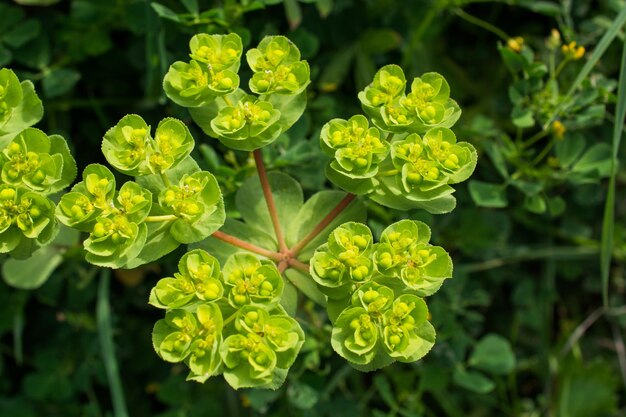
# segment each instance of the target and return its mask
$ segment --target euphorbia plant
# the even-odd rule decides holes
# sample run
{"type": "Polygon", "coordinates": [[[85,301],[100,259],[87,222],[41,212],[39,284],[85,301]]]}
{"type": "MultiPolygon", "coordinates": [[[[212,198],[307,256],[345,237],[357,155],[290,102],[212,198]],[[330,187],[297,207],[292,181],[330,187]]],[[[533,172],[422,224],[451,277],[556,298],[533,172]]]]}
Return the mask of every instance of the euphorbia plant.
{"type": "MultiPolygon", "coordinates": [[[[149,304],[165,310],[164,318],[155,324],[152,343],[159,357],[170,362],[184,362],[190,370],[188,378],[200,382],[221,373],[233,388],[252,387],[277,388],[283,383],[306,338],[296,318],[300,294],[326,308],[332,324],[332,348],[356,368],[367,372],[398,361],[413,362],[424,356],[436,341],[424,298],[433,295],[452,274],[452,261],[443,248],[429,244],[430,230],[424,223],[405,219],[386,228],[376,242],[366,222],[363,198],[400,210],[422,208],[432,213],[446,213],[455,207],[452,185],[469,178],[476,164],[476,152],[470,144],[458,141],[451,128],[460,116],[459,106],[450,97],[450,88],[441,74],[429,73],[414,79],[407,94],[405,73],[397,66],[385,66],[359,96],[365,115],[330,120],[321,130],[320,146],[330,158],[326,171],[328,178],[345,191],[320,191],[305,201],[298,181],[282,173],[266,172],[262,151],[296,123],[306,107],[310,70],[296,46],[284,36],[268,36],[244,55],[251,70],[249,93],[240,88],[239,68],[243,50],[240,36],[198,34],[190,40],[190,61],[173,63],[164,79],[164,92],[177,104],[188,108],[193,120],[206,134],[231,149],[252,152],[258,174],[245,180],[235,198],[239,219],[228,218],[216,177],[200,168],[191,155],[195,142],[184,122],[166,117],[154,130],[138,115],[125,116],[103,136],[102,150],[111,168],[134,179],[119,185],[110,169],[97,163],[87,166],[79,183],[61,197],[55,213],[60,223],[88,234],[83,243],[88,263],[111,268],[133,268],[159,259],[183,244],[193,245],[178,263],[178,272],[157,282],[150,295],[149,304]]],[[[5,148],[0,196],[5,206],[18,205],[27,197],[39,208],[40,217],[52,219],[53,207],[14,187],[28,187],[37,192],[57,191],[72,180],[71,166],[60,163],[70,155],[56,138],[28,128],[5,148]],[[38,154],[38,167],[14,172],[23,159],[27,163],[38,154]]],[[[26,230],[18,220],[10,221],[32,239],[48,226],[35,220],[26,230]]]]}

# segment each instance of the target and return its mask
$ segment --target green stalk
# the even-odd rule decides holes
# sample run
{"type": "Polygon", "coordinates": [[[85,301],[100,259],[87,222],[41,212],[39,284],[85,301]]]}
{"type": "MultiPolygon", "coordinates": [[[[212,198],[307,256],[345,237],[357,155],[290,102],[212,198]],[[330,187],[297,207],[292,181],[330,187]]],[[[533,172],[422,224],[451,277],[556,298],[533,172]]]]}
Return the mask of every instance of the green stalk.
{"type": "MultiPolygon", "coordinates": [[[[626,117],[626,42],[624,42],[622,55],[621,66],[618,89],[617,94],[618,98],[613,132],[612,145],[612,151],[611,172],[604,212],[601,245],[600,264],[602,283],[602,290],[603,306],[607,309],[609,305],[608,292],[610,268],[613,246],[613,238],[615,202],[615,195],[617,168],[617,160],[618,152],[623,132],[623,128],[626,117]]],[[[621,14],[626,15],[626,9],[621,14]]]]}
{"type": "Polygon", "coordinates": [[[110,269],[102,269],[101,276],[99,284],[96,313],[99,340],[108,382],[110,387],[110,393],[113,406],[114,417],[129,417],[125,401],[123,388],[119,372],[119,368],[116,356],[111,321],[111,313],[109,301],[110,273],[110,269]]]}

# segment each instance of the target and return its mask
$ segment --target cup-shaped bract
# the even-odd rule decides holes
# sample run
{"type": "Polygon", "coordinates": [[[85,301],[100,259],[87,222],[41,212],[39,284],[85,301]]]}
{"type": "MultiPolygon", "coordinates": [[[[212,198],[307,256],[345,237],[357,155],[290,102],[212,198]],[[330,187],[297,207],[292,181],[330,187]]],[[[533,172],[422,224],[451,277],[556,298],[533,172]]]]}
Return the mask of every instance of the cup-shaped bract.
{"type": "Polygon", "coordinates": [[[83,180],[74,186],[70,192],[63,195],[56,209],[56,216],[64,225],[86,232],[91,232],[97,217],[102,214],[107,215],[116,208],[113,199],[115,192],[115,178],[109,169],[104,166],[97,164],[91,164],[86,167],[82,175],[83,180]]]}
{"type": "Polygon", "coordinates": [[[149,174],[148,161],[147,155],[149,151],[150,143],[150,128],[141,116],[130,114],[125,116],[113,127],[106,132],[103,138],[102,147],[102,151],[109,164],[119,171],[128,175],[136,176],[149,174]]]}
{"type": "Polygon", "coordinates": [[[373,370],[389,364],[396,360],[404,362],[413,362],[424,356],[434,345],[435,334],[434,329],[428,322],[428,309],[423,299],[411,293],[395,292],[392,288],[373,282],[369,282],[356,290],[352,296],[352,303],[338,317],[333,326],[331,343],[335,351],[359,369],[365,371],[373,370]]]}
{"type": "Polygon", "coordinates": [[[276,388],[285,378],[287,370],[293,363],[304,341],[304,334],[298,323],[279,309],[275,309],[271,313],[259,306],[247,305],[240,309],[235,319],[235,333],[226,338],[221,350],[221,354],[224,365],[224,377],[233,388],[268,386],[276,388]]]}
{"type": "Polygon", "coordinates": [[[208,104],[217,97],[233,93],[239,86],[239,77],[237,73],[239,68],[242,51],[242,42],[240,36],[234,33],[226,35],[219,35],[197,34],[190,39],[191,61],[187,62],[178,61],[171,65],[164,79],[163,88],[168,97],[176,103],[184,107],[198,107],[208,104]]]}
{"type": "Polygon", "coordinates": [[[246,334],[234,334],[227,337],[222,345],[220,354],[224,364],[224,377],[229,384],[235,389],[267,385],[272,382],[276,368],[277,360],[276,353],[262,340],[264,339],[255,333],[248,333],[246,334]]]}
{"type": "Polygon", "coordinates": [[[254,333],[263,337],[266,344],[276,353],[277,359],[277,367],[285,369],[291,367],[304,340],[304,334],[298,323],[292,318],[275,310],[272,314],[262,307],[251,305],[246,305],[239,310],[235,323],[235,328],[241,333],[254,333]]]}
{"type": "Polygon", "coordinates": [[[102,150],[108,162],[119,171],[128,175],[135,176],[154,174],[161,174],[174,167],[190,154],[194,146],[194,140],[185,124],[179,120],[172,118],[163,119],[157,128],[155,138],[151,138],[150,127],[139,115],[126,115],[118,123],[105,134],[102,145],[102,150]]]}
{"type": "Polygon", "coordinates": [[[152,335],[153,346],[158,355],[164,360],[172,363],[182,362],[190,353],[191,349],[191,345],[197,334],[199,329],[198,320],[192,312],[182,309],[176,309],[166,312],[164,319],[157,321],[154,327],[152,335]]]}
{"type": "Polygon", "coordinates": [[[220,35],[198,34],[192,37],[189,44],[191,58],[206,65],[210,71],[220,71],[228,69],[236,72],[238,70],[243,48],[240,36],[234,33],[224,35],[220,35]]]}
{"type": "Polygon", "coordinates": [[[437,73],[426,73],[414,79],[411,85],[411,91],[405,95],[406,79],[401,68],[395,65],[389,65],[380,69],[375,76],[373,82],[369,85],[358,95],[365,113],[372,118],[374,124],[382,130],[393,133],[407,133],[411,132],[422,133],[433,127],[451,127],[460,117],[461,112],[457,103],[450,98],[450,88],[444,77],[437,73]]]}
{"type": "Polygon", "coordinates": [[[163,86],[166,93],[171,100],[184,107],[197,107],[205,105],[209,103],[217,97],[226,95],[235,91],[239,86],[240,79],[237,73],[228,69],[221,70],[217,71],[211,70],[207,64],[192,59],[189,63],[178,61],[172,64],[164,78],[163,86]]]}
{"type": "Polygon", "coordinates": [[[362,307],[371,314],[380,314],[389,308],[394,299],[394,293],[392,289],[379,284],[375,282],[368,282],[357,288],[352,295],[351,299],[351,303],[353,306],[362,307]]]}
{"type": "Polygon", "coordinates": [[[430,229],[422,222],[410,220],[403,220],[391,225],[383,231],[380,243],[375,246],[374,263],[377,272],[382,275],[376,280],[395,288],[405,287],[422,297],[431,295],[440,288],[444,280],[452,276],[452,262],[450,257],[442,247],[429,245],[430,229]]]}
{"type": "Polygon", "coordinates": [[[343,311],[336,320],[333,327],[331,341],[332,347],[338,354],[354,364],[363,365],[370,363],[377,354],[377,346],[380,335],[379,327],[375,318],[371,315],[362,307],[350,307],[343,311]]]}
{"type": "Polygon", "coordinates": [[[55,207],[53,202],[41,194],[7,184],[0,184],[0,242],[0,253],[7,253],[20,258],[28,257],[38,247],[50,242],[57,230],[57,225],[54,213],[55,207]],[[20,246],[24,248],[19,254],[14,253],[20,246]],[[34,248],[28,245],[35,241],[34,248]]]}
{"type": "Polygon", "coordinates": [[[270,102],[258,100],[254,96],[246,95],[234,105],[222,108],[211,122],[211,128],[216,134],[218,139],[228,147],[239,150],[251,151],[267,145],[275,140],[282,131],[278,123],[281,115],[280,111],[276,110],[270,102]]]}
{"type": "Polygon", "coordinates": [[[250,90],[256,94],[270,94],[274,93],[292,95],[302,92],[310,82],[310,69],[308,63],[300,60],[300,53],[296,45],[284,36],[266,36],[259,44],[257,48],[251,49],[246,54],[247,61],[254,73],[249,84],[250,90]]]}
{"type": "Polygon", "coordinates": [[[204,304],[197,307],[195,314],[198,322],[198,331],[189,348],[190,353],[187,359],[187,363],[190,369],[190,373],[187,379],[202,382],[206,381],[209,377],[218,374],[222,363],[220,355],[220,349],[223,339],[223,320],[221,311],[217,305],[213,304],[204,304]]]}
{"type": "Polygon", "coordinates": [[[170,277],[160,279],[150,293],[150,304],[159,308],[178,308],[198,302],[213,302],[219,300],[224,293],[219,263],[215,257],[200,249],[196,249],[185,254],[179,262],[179,272],[174,274],[174,278],[170,277]]]}
{"type": "Polygon", "coordinates": [[[0,149],[4,148],[8,143],[16,134],[38,122],[43,117],[43,106],[34,89],[33,83],[28,80],[20,82],[18,78],[12,70],[2,68],[0,71],[0,149]]]}
{"type": "Polygon", "coordinates": [[[455,134],[450,129],[443,127],[429,129],[423,137],[423,143],[426,150],[431,159],[436,161],[438,169],[443,172],[448,184],[455,184],[465,181],[473,172],[476,166],[477,161],[476,150],[472,145],[466,142],[457,142],[455,134]]]}
{"type": "Polygon", "coordinates": [[[6,147],[0,154],[1,180],[7,184],[24,187],[30,190],[46,194],[54,193],[70,185],[76,175],[76,164],[64,139],[57,135],[49,136],[40,130],[33,128],[27,128],[18,134],[6,147]]]}
{"type": "Polygon", "coordinates": [[[257,258],[250,254],[238,253],[230,256],[226,262],[223,269],[224,281],[227,287],[228,296],[228,300],[231,306],[235,308],[240,308],[245,305],[249,304],[271,306],[278,304],[280,301],[284,287],[284,283],[279,271],[273,263],[263,263],[257,258]]]}
{"type": "Polygon", "coordinates": [[[403,294],[395,299],[391,307],[385,311],[381,325],[384,350],[391,357],[402,362],[413,362],[424,356],[432,347],[434,343],[434,329],[427,320],[428,316],[428,308],[423,299],[411,294],[403,294]]]}
{"type": "Polygon", "coordinates": [[[166,361],[175,363],[185,361],[191,369],[189,379],[203,381],[217,372],[221,363],[219,355],[219,351],[222,340],[223,319],[219,308],[213,304],[199,305],[195,311],[183,309],[174,309],[166,312],[165,318],[160,320],[155,324],[152,335],[153,345],[158,355],[166,361]]]}
{"type": "Polygon", "coordinates": [[[322,148],[326,154],[334,158],[329,167],[350,178],[357,179],[369,178],[377,174],[380,163],[387,157],[389,150],[389,145],[381,136],[380,131],[374,127],[370,127],[366,118],[361,115],[355,115],[348,120],[334,119],[324,125],[320,136],[322,148]]]}
{"type": "Polygon", "coordinates": [[[328,242],[317,249],[311,261],[310,271],[313,278],[322,288],[321,289],[331,298],[342,298],[351,293],[353,285],[367,281],[371,278],[373,270],[371,261],[372,243],[373,239],[370,229],[362,223],[348,222],[338,227],[329,235],[328,242]]]}
{"type": "Polygon", "coordinates": [[[438,73],[430,72],[414,79],[411,85],[411,90],[401,102],[402,106],[409,110],[416,119],[412,129],[418,132],[423,132],[430,128],[437,126],[450,127],[457,121],[461,113],[457,103],[450,98],[450,89],[448,84],[444,77],[438,73]]]}
{"type": "Polygon", "coordinates": [[[170,232],[173,238],[180,243],[191,243],[199,241],[207,237],[223,225],[225,218],[224,206],[221,193],[217,181],[213,175],[206,171],[200,171],[189,175],[184,175],[177,185],[173,185],[163,189],[160,193],[158,198],[160,209],[164,214],[174,215],[176,219],[171,223],[170,232]]]}
{"type": "Polygon", "coordinates": [[[172,118],[166,118],[161,121],[157,127],[151,151],[148,157],[148,161],[151,173],[161,174],[170,169],[174,168],[190,154],[194,147],[195,142],[188,128],[182,121],[172,118]]]}
{"type": "Polygon", "coordinates": [[[118,268],[124,265],[130,260],[136,257],[143,248],[147,238],[147,227],[145,223],[137,223],[130,221],[128,217],[123,214],[111,214],[106,217],[98,217],[89,236],[83,243],[84,247],[87,252],[86,256],[86,260],[92,264],[105,267],[118,268]]]}
{"type": "Polygon", "coordinates": [[[357,95],[364,109],[368,115],[371,113],[377,115],[385,105],[388,105],[398,98],[404,95],[406,86],[406,78],[402,69],[396,65],[388,65],[379,69],[374,76],[373,82],[357,95]]]}

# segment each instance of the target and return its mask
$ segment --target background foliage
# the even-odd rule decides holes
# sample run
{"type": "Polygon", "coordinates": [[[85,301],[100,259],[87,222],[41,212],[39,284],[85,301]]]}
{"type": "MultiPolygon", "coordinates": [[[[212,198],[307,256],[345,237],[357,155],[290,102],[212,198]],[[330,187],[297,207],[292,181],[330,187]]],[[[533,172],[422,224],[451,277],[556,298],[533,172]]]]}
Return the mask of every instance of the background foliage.
{"type": "MultiPolygon", "coordinates": [[[[433,230],[433,243],[447,248],[455,264],[454,276],[429,303],[438,340],[431,354],[417,364],[397,364],[376,373],[359,374],[331,351],[330,328],[322,312],[311,304],[305,304],[307,342],[280,391],[232,390],[219,378],[202,385],[184,382],[185,369],[159,361],[150,344],[151,325],[161,316],[147,304],[148,292],[158,278],[174,273],[182,248],[158,262],[135,270],[116,270],[110,280],[84,261],[79,246],[54,255],[57,267],[45,284],[30,292],[0,283],[0,342],[1,350],[0,415],[15,416],[197,416],[201,415],[408,416],[617,416],[625,414],[626,355],[623,343],[626,239],[625,169],[612,170],[614,152],[623,157],[618,141],[623,125],[615,106],[626,90],[617,86],[624,35],[624,0],[536,1],[394,0],[153,0],[3,0],[0,4],[0,66],[12,67],[22,79],[32,79],[44,102],[45,116],[37,128],[68,138],[80,172],[87,164],[104,162],[99,150],[103,134],[125,114],[138,113],[153,127],[166,115],[187,121],[195,138],[204,143],[193,152],[202,167],[214,173],[223,189],[227,211],[236,216],[235,191],[255,170],[249,153],[228,151],[215,141],[205,140],[182,108],[166,100],[160,84],[171,61],[186,59],[188,39],[197,32],[238,32],[247,48],[268,34],[283,34],[294,40],[311,66],[309,105],[302,119],[267,150],[269,168],[282,170],[300,180],[307,196],[331,186],[320,173],[327,160],[318,146],[320,128],[333,117],[347,118],[360,111],[356,94],[368,84],[379,66],[397,62],[411,78],[432,70],[444,74],[463,110],[458,136],[476,146],[480,157],[474,181],[458,187],[458,208],[448,216],[432,216],[420,211],[401,213],[368,202],[368,221],[375,235],[402,215],[427,222],[433,230]],[[546,42],[552,28],[558,28],[563,43],[574,41],[588,49],[583,59],[570,61],[559,73],[558,89],[549,88],[550,49],[546,42]],[[615,222],[605,221],[605,244],[601,236],[610,176],[615,172],[615,222]],[[610,261],[603,284],[599,262],[601,250],[610,261]],[[560,140],[550,117],[563,121],[565,131],[560,140]],[[597,53],[607,32],[613,39],[604,53],[597,53]],[[614,238],[612,252],[607,253],[606,236],[614,238]],[[122,381],[111,377],[117,367],[122,381]]],[[[3,259],[3,279],[12,286],[10,264],[3,259]]],[[[554,54],[557,66],[564,54],[558,48],[554,54]]]]}

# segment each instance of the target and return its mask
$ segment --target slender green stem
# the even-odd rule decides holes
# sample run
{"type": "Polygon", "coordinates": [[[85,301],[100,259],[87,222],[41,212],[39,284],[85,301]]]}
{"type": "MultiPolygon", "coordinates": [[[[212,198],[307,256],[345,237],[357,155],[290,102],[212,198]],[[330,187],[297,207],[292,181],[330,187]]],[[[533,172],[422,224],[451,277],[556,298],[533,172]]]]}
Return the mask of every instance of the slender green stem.
{"type": "Polygon", "coordinates": [[[261,149],[257,149],[253,153],[262,189],[266,202],[275,233],[279,246],[280,252],[285,252],[288,250],[280,224],[274,199],[267,175],[264,163],[261,149]]]}
{"type": "Polygon", "coordinates": [[[224,327],[228,325],[228,324],[234,320],[237,315],[239,311],[240,310],[237,310],[227,318],[224,320],[223,325],[224,327]]]}
{"type": "Polygon", "coordinates": [[[554,79],[558,78],[558,77],[567,64],[572,60],[568,58],[564,58],[559,64],[556,69],[554,73],[554,79]]]}
{"type": "Polygon", "coordinates": [[[150,216],[146,217],[145,222],[162,222],[173,221],[177,219],[178,219],[178,217],[174,215],[162,215],[158,216],[150,216]]]}
{"type": "Polygon", "coordinates": [[[510,36],[503,31],[492,24],[474,16],[469,14],[458,7],[457,9],[452,10],[456,15],[470,23],[482,28],[494,34],[499,37],[504,41],[510,40],[510,36]]]}
{"type": "Polygon", "coordinates": [[[546,136],[550,133],[550,129],[542,129],[542,130],[538,132],[527,140],[522,144],[522,149],[528,148],[529,147],[546,136]]]}
{"type": "Polygon", "coordinates": [[[392,176],[397,175],[401,171],[397,169],[391,169],[393,170],[382,171],[378,172],[377,176],[381,177],[392,176]]]}
{"type": "Polygon", "coordinates": [[[275,252],[262,248],[250,243],[220,231],[215,231],[211,236],[215,238],[223,241],[232,245],[266,257],[275,261],[280,261],[284,258],[279,253],[275,252]]]}
{"type": "Polygon", "coordinates": [[[551,150],[554,145],[554,140],[551,140],[541,152],[536,156],[532,162],[532,165],[535,165],[541,161],[542,159],[546,157],[551,150]]]}
{"type": "Polygon", "coordinates": [[[229,96],[225,95],[223,96],[222,97],[222,98],[229,107],[234,107],[233,103],[232,102],[228,97],[229,96]]]}
{"type": "Polygon", "coordinates": [[[618,84],[618,98],[613,129],[612,146],[611,171],[603,216],[601,244],[600,267],[602,287],[602,292],[603,306],[609,307],[609,286],[610,270],[613,248],[614,244],[613,239],[614,234],[616,183],[618,154],[624,130],[624,123],[626,119],[626,42],[623,43],[622,49],[622,53],[620,74],[618,84]]]}
{"type": "Polygon", "coordinates": [[[118,363],[115,355],[115,351],[111,321],[111,314],[109,301],[110,269],[102,269],[98,292],[96,314],[99,340],[110,390],[112,404],[115,417],[128,417],[128,413],[125,401],[123,388],[120,376],[118,363]]]}
{"type": "Polygon", "coordinates": [[[299,242],[290,249],[288,253],[291,257],[295,257],[304,247],[322,231],[355,199],[357,195],[351,194],[347,194],[335,207],[331,212],[327,214],[313,230],[299,242]]]}
{"type": "Polygon", "coordinates": [[[163,172],[161,172],[160,175],[160,177],[166,187],[171,187],[172,185],[169,179],[165,173],[163,172]]]}

